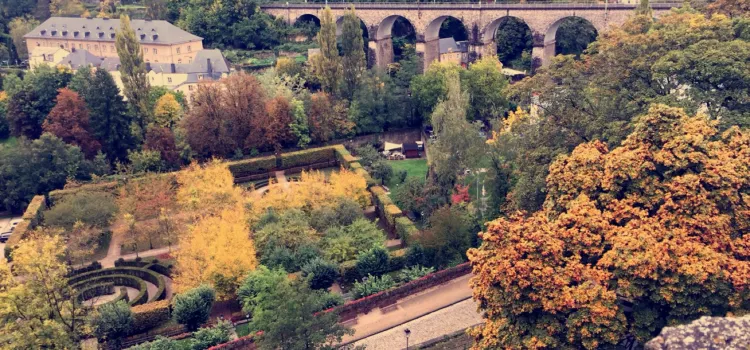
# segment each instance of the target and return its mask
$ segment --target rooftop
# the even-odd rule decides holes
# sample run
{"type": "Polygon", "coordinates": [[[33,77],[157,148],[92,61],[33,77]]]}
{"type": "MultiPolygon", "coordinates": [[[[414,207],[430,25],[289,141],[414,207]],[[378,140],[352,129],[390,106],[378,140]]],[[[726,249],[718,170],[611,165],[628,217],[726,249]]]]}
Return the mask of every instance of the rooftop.
{"type": "MultiPolygon", "coordinates": [[[[64,17],[51,17],[23,37],[28,38],[61,39],[113,42],[115,38],[115,34],[120,28],[120,19],[94,18],[64,17]]],[[[187,32],[164,20],[143,20],[133,19],[130,24],[141,44],[176,44],[202,40],[202,38],[187,32]]]]}
{"type": "Polygon", "coordinates": [[[439,54],[454,52],[468,52],[468,42],[464,41],[456,42],[454,38],[443,38],[439,39],[438,43],[439,47],[439,54]]]}
{"type": "MultiPolygon", "coordinates": [[[[230,69],[229,64],[218,49],[205,49],[197,52],[195,57],[191,63],[180,63],[176,64],[168,63],[146,63],[147,71],[152,71],[156,73],[183,73],[187,74],[200,73],[229,73],[230,69]]],[[[102,68],[108,71],[114,71],[119,70],[120,62],[119,58],[113,57],[100,60],[102,68]]]]}

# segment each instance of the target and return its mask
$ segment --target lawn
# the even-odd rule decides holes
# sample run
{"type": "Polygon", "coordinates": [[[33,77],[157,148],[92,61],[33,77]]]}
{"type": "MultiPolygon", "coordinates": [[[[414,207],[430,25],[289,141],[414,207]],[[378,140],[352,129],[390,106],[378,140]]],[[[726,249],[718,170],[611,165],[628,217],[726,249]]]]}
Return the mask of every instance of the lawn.
{"type": "Polygon", "coordinates": [[[236,332],[238,337],[242,337],[247,335],[250,334],[250,330],[249,323],[244,323],[236,326],[235,329],[236,332]]]}
{"type": "Polygon", "coordinates": [[[392,160],[387,162],[392,166],[394,175],[390,180],[386,182],[387,186],[392,189],[398,184],[398,180],[395,175],[400,171],[403,170],[407,172],[407,178],[416,177],[421,179],[425,179],[427,175],[428,170],[427,161],[426,159],[409,159],[405,160],[392,160]]]}

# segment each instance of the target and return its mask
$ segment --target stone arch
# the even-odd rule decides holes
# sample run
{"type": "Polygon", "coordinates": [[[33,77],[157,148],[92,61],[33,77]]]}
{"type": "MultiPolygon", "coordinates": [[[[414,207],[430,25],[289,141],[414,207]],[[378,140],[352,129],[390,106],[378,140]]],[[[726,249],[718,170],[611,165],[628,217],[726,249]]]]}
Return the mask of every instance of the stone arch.
{"type": "Polygon", "coordinates": [[[452,17],[462,24],[468,38],[472,37],[470,29],[462,19],[449,15],[443,15],[435,18],[428,22],[427,26],[425,27],[424,38],[424,69],[426,70],[432,62],[439,61],[440,57],[439,38],[440,40],[440,30],[443,22],[452,17]]]}
{"type": "Polygon", "coordinates": [[[479,44],[482,46],[481,53],[483,55],[489,55],[493,56],[497,54],[497,47],[496,36],[500,26],[506,19],[512,18],[523,23],[534,36],[534,31],[529,23],[522,17],[507,14],[496,18],[491,21],[482,29],[479,40],[479,44]]]}
{"type": "Polygon", "coordinates": [[[320,19],[316,14],[310,13],[305,13],[300,15],[293,19],[292,23],[289,24],[293,25],[302,20],[312,20],[320,26],[320,19]]]}
{"type": "Polygon", "coordinates": [[[598,21],[590,19],[585,16],[578,16],[574,15],[560,17],[547,27],[544,33],[544,37],[543,44],[544,48],[541,65],[544,66],[548,65],[551,60],[556,54],[555,50],[557,30],[564,21],[570,18],[580,18],[592,26],[599,33],[604,29],[597,26],[598,21]]]}
{"type": "Polygon", "coordinates": [[[392,37],[392,32],[394,25],[399,18],[404,19],[417,33],[417,28],[414,21],[405,16],[397,15],[391,15],[382,19],[377,25],[372,27],[370,34],[370,49],[374,51],[375,63],[376,66],[382,69],[386,69],[390,63],[393,63],[394,59],[394,55],[392,37]]]}

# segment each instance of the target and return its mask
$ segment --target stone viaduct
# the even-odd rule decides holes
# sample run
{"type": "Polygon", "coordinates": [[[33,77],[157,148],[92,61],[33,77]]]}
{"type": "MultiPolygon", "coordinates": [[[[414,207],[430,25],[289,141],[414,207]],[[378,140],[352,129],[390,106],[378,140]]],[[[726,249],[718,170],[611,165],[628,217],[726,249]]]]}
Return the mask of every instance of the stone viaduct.
{"type": "MultiPolygon", "coordinates": [[[[512,16],[522,20],[529,26],[534,38],[532,57],[543,65],[547,65],[555,54],[555,38],[558,27],[565,18],[573,16],[583,18],[592,24],[599,33],[605,31],[611,26],[621,25],[634,11],[636,4],[564,4],[529,4],[433,3],[328,3],[340,28],[342,17],[351,6],[355,7],[356,14],[368,29],[370,60],[377,67],[384,68],[393,61],[393,50],[391,36],[393,25],[398,17],[404,17],[413,27],[417,36],[416,51],[423,58],[425,69],[439,57],[438,41],[441,24],[449,17],[453,17],[461,21],[469,34],[470,55],[474,57],[496,53],[495,34],[504,17],[512,16]]],[[[276,17],[281,17],[292,25],[303,16],[313,16],[319,19],[325,5],[321,3],[288,4],[263,4],[262,10],[276,17]]],[[[651,4],[655,17],[666,12],[678,3],[651,4]]]]}

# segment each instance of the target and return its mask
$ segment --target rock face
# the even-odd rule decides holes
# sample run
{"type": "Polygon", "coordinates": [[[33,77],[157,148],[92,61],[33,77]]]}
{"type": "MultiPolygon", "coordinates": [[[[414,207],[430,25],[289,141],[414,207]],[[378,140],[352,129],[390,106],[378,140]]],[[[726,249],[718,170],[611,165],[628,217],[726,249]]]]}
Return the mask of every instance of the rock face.
{"type": "Polygon", "coordinates": [[[750,316],[742,317],[704,317],[685,325],[670,327],[665,327],[657,337],[645,344],[645,350],[663,350],[682,349],[686,350],[699,349],[750,349],[750,316]]]}

